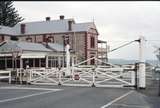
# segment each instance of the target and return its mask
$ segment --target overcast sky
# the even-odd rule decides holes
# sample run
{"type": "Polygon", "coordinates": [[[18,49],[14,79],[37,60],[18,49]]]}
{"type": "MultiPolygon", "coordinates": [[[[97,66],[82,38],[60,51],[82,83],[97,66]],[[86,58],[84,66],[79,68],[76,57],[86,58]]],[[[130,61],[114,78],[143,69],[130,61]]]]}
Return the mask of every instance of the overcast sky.
{"type": "MultiPolygon", "coordinates": [[[[34,1],[30,2],[20,2],[16,1],[18,2],[14,2],[14,6],[18,11],[18,13],[26,19],[22,22],[41,21],[45,20],[45,17],[50,16],[52,20],[55,19],[59,19],[59,15],[64,15],[66,19],[67,18],[74,18],[77,23],[84,22],[89,22],[94,21],[98,30],[99,34],[99,39],[107,41],[110,46],[110,49],[113,49],[125,43],[138,39],[140,35],[144,36],[148,41],[146,43],[146,49],[145,58],[148,59],[156,59],[155,54],[153,53],[156,49],[152,46],[159,46],[160,48],[160,2],[142,1],[141,2],[135,1],[122,2],[122,1],[118,2],[114,1],[114,2],[109,1],[95,2],[82,2],[78,1],[72,2],[60,2],[56,1],[52,2],[38,2],[34,1]]],[[[138,59],[138,43],[134,43],[128,46],[127,46],[109,54],[109,58],[135,59],[138,59]]]]}

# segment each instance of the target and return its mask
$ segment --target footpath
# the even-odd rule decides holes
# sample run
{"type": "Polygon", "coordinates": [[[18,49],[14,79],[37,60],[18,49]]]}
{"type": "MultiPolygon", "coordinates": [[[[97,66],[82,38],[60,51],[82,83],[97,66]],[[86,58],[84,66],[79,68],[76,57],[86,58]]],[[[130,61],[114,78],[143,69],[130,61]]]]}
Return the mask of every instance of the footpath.
{"type": "Polygon", "coordinates": [[[159,88],[159,81],[157,80],[153,80],[152,83],[151,83],[148,85],[147,85],[146,89],[142,90],[144,89],[138,89],[137,91],[142,94],[145,95],[146,98],[144,99],[154,108],[160,108],[160,103],[159,88]]]}

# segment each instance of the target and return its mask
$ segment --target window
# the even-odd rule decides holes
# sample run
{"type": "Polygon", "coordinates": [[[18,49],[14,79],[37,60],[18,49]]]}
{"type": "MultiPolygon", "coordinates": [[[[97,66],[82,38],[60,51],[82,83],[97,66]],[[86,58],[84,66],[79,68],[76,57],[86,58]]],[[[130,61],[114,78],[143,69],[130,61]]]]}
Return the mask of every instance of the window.
{"type": "Polygon", "coordinates": [[[35,67],[39,67],[39,59],[36,58],[35,61],[35,67]]]}
{"type": "Polygon", "coordinates": [[[29,42],[32,42],[32,38],[30,37],[29,37],[25,39],[29,42]]]}
{"type": "Polygon", "coordinates": [[[46,42],[47,41],[46,36],[44,33],[43,38],[43,42],[46,42]]]}
{"type": "Polygon", "coordinates": [[[33,67],[33,59],[29,59],[31,58],[27,59],[29,60],[29,67],[33,67]]]}
{"type": "Polygon", "coordinates": [[[11,36],[10,39],[16,41],[18,41],[18,38],[14,36],[11,36]]]}
{"type": "Polygon", "coordinates": [[[69,36],[67,35],[65,35],[61,38],[63,38],[63,44],[65,45],[69,44],[69,36]]]}
{"type": "Polygon", "coordinates": [[[95,48],[95,39],[96,38],[92,37],[90,39],[90,46],[91,48],[95,48]]]}
{"type": "Polygon", "coordinates": [[[58,67],[58,57],[56,56],[52,56],[48,57],[48,67],[58,67]]]}
{"type": "Polygon", "coordinates": [[[46,66],[45,59],[41,58],[43,59],[39,59],[42,61],[40,61],[41,63],[41,67],[45,67],[46,66]]]}
{"type": "Polygon", "coordinates": [[[47,42],[55,43],[54,42],[54,37],[50,36],[47,38],[47,42]]]}
{"type": "Polygon", "coordinates": [[[12,63],[12,57],[8,57],[7,60],[7,68],[12,68],[13,64],[12,66],[13,61],[12,63]]]}
{"type": "Polygon", "coordinates": [[[4,41],[4,36],[1,36],[1,40],[4,41]]]}
{"type": "Polygon", "coordinates": [[[5,60],[3,59],[4,60],[0,60],[0,65],[1,63],[0,69],[5,69],[5,60]]]}

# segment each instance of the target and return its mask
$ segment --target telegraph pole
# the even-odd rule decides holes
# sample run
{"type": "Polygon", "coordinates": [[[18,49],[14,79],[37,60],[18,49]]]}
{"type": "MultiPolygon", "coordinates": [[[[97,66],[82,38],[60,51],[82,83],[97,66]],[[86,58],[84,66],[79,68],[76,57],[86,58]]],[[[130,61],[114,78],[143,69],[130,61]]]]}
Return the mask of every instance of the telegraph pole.
{"type": "MultiPolygon", "coordinates": [[[[160,96],[160,70],[159,73],[159,91],[158,95],[160,96]]],[[[158,49],[159,51],[158,57],[159,63],[160,66],[160,48],[158,49]]]]}

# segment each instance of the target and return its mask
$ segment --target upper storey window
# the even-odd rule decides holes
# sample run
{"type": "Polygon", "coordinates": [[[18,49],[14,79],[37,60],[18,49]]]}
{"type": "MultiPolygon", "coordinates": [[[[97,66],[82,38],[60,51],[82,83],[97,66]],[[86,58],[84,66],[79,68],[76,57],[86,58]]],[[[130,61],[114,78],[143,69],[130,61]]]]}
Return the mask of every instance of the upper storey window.
{"type": "Polygon", "coordinates": [[[96,38],[92,37],[90,39],[90,46],[91,48],[95,48],[95,39],[96,38]]]}

